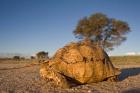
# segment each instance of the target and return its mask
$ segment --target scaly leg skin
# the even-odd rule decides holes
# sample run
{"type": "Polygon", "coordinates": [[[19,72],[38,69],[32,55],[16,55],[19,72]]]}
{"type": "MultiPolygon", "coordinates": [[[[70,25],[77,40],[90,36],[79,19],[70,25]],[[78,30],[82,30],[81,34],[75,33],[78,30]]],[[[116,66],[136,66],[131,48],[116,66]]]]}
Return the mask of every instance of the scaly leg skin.
{"type": "Polygon", "coordinates": [[[56,74],[54,80],[59,87],[60,85],[60,87],[65,89],[70,88],[70,86],[68,82],[64,76],[59,73],[54,73],[56,74]]]}
{"type": "Polygon", "coordinates": [[[65,89],[70,88],[70,86],[68,82],[64,76],[59,73],[56,73],[56,75],[55,80],[58,86],[60,86],[60,87],[65,89]]]}

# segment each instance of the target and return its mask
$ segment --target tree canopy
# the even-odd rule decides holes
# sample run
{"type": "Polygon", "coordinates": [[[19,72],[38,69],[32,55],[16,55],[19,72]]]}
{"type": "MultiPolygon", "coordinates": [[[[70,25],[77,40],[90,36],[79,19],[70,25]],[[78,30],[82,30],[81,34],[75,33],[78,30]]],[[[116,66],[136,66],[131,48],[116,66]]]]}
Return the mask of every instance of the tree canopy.
{"type": "Polygon", "coordinates": [[[74,35],[80,39],[85,40],[91,40],[94,44],[98,44],[99,45],[105,49],[107,50],[111,50],[114,49],[114,46],[120,45],[122,42],[126,40],[126,34],[131,31],[130,30],[129,26],[126,22],[119,20],[118,20],[114,18],[110,18],[104,14],[100,13],[95,13],[97,14],[94,14],[88,17],[84,17],[83,19],[79,20],[78,24],[77,25],[75,30],[73,31],[74,35]]]}
{"type": "Polygon", "coordinates": [[[48,59],[48,53],[49,52],[41,51],[36,54],[36,55],[38,59],[48,59]]]}
{"type": "Polygon", "coordinates": [[[13,59],[16,60],[20,60],[20,56],[14,56],[13,59]]]}

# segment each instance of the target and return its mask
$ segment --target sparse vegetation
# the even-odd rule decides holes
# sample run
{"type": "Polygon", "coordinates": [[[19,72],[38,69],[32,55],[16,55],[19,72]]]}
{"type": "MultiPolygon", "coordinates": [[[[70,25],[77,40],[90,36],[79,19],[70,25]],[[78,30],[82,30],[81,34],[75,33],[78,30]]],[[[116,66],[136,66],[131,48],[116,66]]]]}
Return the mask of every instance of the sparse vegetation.
{"type": "Polygon", "coordinates": [[[111,56],[110,58],[113,63],[116,64],[131,64],[140,63],[140,56],[111,56]]]}

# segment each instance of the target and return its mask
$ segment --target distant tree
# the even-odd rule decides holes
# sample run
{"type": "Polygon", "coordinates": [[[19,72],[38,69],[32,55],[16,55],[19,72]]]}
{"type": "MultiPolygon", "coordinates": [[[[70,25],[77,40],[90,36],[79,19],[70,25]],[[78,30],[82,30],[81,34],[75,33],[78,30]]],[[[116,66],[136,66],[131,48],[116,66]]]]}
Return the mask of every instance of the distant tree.
{"type": "Polygon", "coordinates": [[[76,37],[82,40],[89,40],[93,42],[93,44],[97,44],[104,48],[106,50],[110,50],[115,49],[112,47],[119,45],[124,41],[126,40],[126,36],[125,36],[129,31],[130,33],[130,29],[127,23],[123,21],[112,18],[110,18],[105,15],[101,13],[97,13],[95,14],[94,14],[88,17],[86,17],[80,20],[77,25],[75,30],[73,32],[76,37]]]}
{"type": "Polygon", "coordinates": [[[20,56],[14,56],[13,59],[16,60],[20,60],[20,56]]]}
{"type": "Polygon", "coordinates": [[[48,52],[42,51],[41,51],[36,54],[37,58],[39,61],[43,61],[47,59],[49,59],[48,54],[48,52]]]}
{"type": "Polygon", "coordinates": [[[33,56],[31,56],[30,59],[35,59],[35,57],[33,56]]]}

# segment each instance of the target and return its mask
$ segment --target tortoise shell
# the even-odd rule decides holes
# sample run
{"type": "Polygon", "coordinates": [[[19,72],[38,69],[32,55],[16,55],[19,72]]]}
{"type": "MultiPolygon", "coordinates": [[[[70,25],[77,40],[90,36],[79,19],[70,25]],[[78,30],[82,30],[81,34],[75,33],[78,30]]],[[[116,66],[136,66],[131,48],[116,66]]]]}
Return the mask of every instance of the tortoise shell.
{"type": "Polygon", "coordinates": [[[102,81],[110,77],[115,76],[120,74],[120,71],[114,67],[109,58],[107,54],[102,48],[98,46],[94,46],[94,47],[89,45],[78,43],[71,43],[58,50],[51,60],[49,61],[50,63],[50,67],[54,69],[55,69],[55,71],[62,74],[63,75],[71,78],[82,84],[86,83],[97,82],[102,81]]]}

